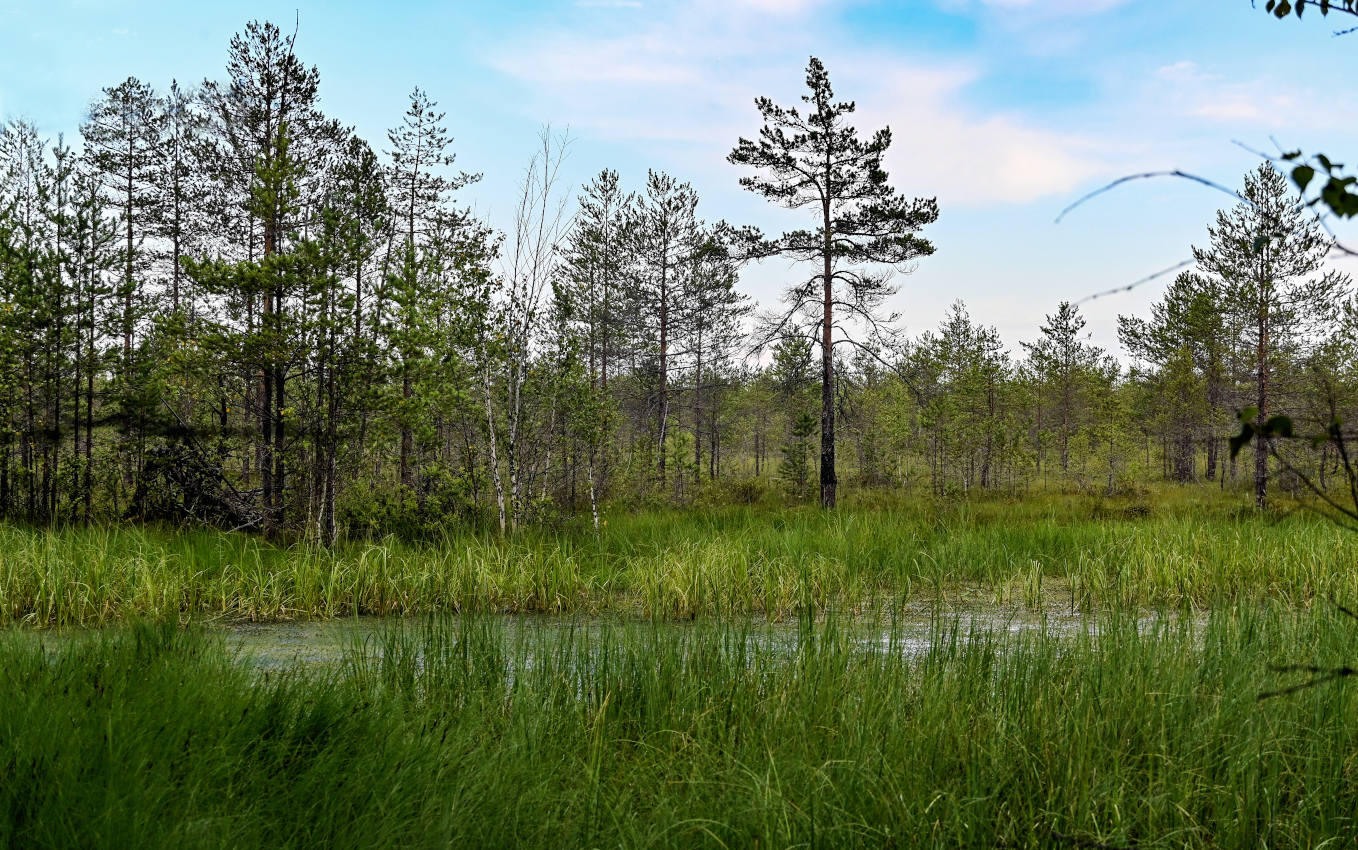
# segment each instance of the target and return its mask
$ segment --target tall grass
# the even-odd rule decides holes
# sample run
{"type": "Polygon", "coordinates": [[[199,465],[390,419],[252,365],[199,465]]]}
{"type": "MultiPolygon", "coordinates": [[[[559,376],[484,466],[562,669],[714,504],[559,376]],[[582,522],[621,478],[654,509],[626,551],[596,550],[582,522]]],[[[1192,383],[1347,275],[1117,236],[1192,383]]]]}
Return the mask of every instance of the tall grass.
{"type": "Polygon", "coordinates": [[[1358,840],[1358,693],[1339,682],[1260,702],[1255,695],[1280,684],[1268,662],[1341,663],[1358,655],[1354,624],[1329,612],[1242,605],[1213,612],[1209,621],[1102,614],[1089,634],[969,632],[941,619],[924,650],[907,652],[900,632],[884,621],[881,640],[864,629],[806,619],[791,643],[746,624],[538,626],[533,618],[431,620],[418,632],[393,630],[328,671],[264,676],[232,662],[220,644],[196,632],[142,626],[58,644],[32,633],[10,632],[0,649],[0,846],[177,847],[642,847],[933,846],[937,847],[1348,847],[1358,840]]]}
{"type": "Polygon", "coordinates": [[[1171,493],[1151,507],[1067,498],[941,503],[918,500],[850,506],[836,513],[744,507],[614,516],[599,536],[584,528],[527,533],[508,539],[454,532],[438,543],[415,546],[391,539],[350,543],[328,550],[303,545],[277,546],[246,535],[114,527],[37,530],[0,525],[0,621],[42,625],[107,623],[129,615],[164,617],[204,613],[263,619],[441,611],[586,612],[621,610],[669,619],[721,613],[785,616],[812,606],[871,608],[957,597],[1033,607],[1061,603],[1079,608],[1099,605],[1202,606],[1249,598],[1302,602],[1328,594],[1358,596],[1358,536],[1310,515],[1254,516],[1223,499],[1200,501],[1171,493]]]}

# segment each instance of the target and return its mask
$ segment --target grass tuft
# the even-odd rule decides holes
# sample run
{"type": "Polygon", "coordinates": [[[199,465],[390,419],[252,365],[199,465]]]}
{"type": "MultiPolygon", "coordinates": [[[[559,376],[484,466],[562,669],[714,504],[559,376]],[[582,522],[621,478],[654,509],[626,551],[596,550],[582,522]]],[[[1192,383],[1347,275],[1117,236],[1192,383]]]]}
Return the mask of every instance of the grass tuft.
{"type": "Polygon", "coordinates": [[[219,640],[201,631],[137,624],[68,639],[12,630],[0,642],[0,845],[32,847],[815,846],[1117,847],[1346,846],[1358,841],[1358,693],[1340,681],[1259,702],[1287,676],[1268,670],[1278,660],[1330,666],[1358,656],[1354,623],[1326,605],[1307,611],[1241,603],[1205,620],[1104,613],[1076,634],[984,628],[940,617],[921,646],[897,623],[802,619],[794,628],[744,622],[673,624],[462,617],[429,619],[418,629],[392,628],[330,668],[278,675],[235,662],[219,640]]]}
{"type": "Polygon", "coordinates": [[[1028,607],[1204,607],[1244,600],[1277,600],[1300,604],[1329,595],[1358,599],[1358,536],[1308,514],[1240,516],[1233,501],[1177,495],[1143,511],[1108,506],[1107,500],[1054,497],[949,503],[923,501],[871,502],[827,514],[812,508],[786,510],[746,507],[617,516],[598,537],[585,529],[527,533],[506,539],[454,532],[435,545],[408,545],[393,539],[345,544],[329,550],[302,545],[278,546],[241,534],[107,527],[40,530],[0,525],[0,622],[42,626],[110,623],[131,615],[156,618],[210,614],[258,620],[461,611],[588,613],[618,611],[678,619],[717,614],[782,618],[813,608],[870,609],[967,598],[1028,607]]]}

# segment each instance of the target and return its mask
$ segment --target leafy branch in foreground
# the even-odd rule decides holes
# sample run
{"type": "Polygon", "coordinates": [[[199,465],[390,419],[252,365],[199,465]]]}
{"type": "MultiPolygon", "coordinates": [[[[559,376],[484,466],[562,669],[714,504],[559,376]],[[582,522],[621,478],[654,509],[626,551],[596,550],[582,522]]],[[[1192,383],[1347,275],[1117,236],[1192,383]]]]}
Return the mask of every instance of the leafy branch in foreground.
{"type": "MultiPolygon", "coordinates": [[[[1347,14],[1358,17],[1358,0],[1341,0],[1337,3],[1332,0],[1296,0],[1295,4],[1287,0],[1267,0],[1264,7],[1266,12],[1281,20],[1294,13],[1300,21],[1307,6],[1318,7],[1322,16],[1328,16],[1330,11],[1347,14]]],[[[1355,28],[1350,28],[1334,32],[1336,36],[1352,32],[1355,28]]],[[[1255,5],[1252,0],[1251,6],[1255,5]]]]}
{"type": "Polygon", "coordinates": [[[1241,430],[1228,441],[1232,460],[1247,445],[1253,442],[1264,446],[1269,454],[1280,464],[1284,471],[1293,476],[1331,511],[1330,518],[1346,526],[1358,531],[1358,472],[1350,443],[1356,435],[1351,432],[1346,435],[1341,419],[1335,414],[1324,429],[1308,434],[1298,433],[1291,417],[1284,415],[1274,415],[1260,422],[1258,408],[1251,406],[1238,411],[1241,430]],[[1346,495],[1348,504],[1335,496],[1278,449],[1279,443],[1274,441],[1294,441],[1307,443],[1313,450],[1329,444],[1333,446],[1340,461],[1347,482],[1346,495]]]}
{"type": "MultiPolygon", "coordinates": [[[[1330,517],[1343,527],[1358,531],[1358,478],[1348,444],[1351,435],[1346,436],[1339,417],[1334,415],[1325,430],[1306,435],[1297,433],[1292,418],[1278,414],[1259,423],[1258,409],[1251,407],[1239,411],[1241,432],[1230,439],[1230,450],[1232,458],[1251,441],[1263,441],[1272,455],[1293,475],[1333,512],[1330,517]],[[1347,494],[1352,504],[1345,504],[1335,498],[1279,451],[1271,441],[1275,438],[1281,440],[1299,440],[1308,443],[1314,449],[1330,444],[1335,447],[1348,483],[1347,494]]],[[[1290,694],[1358,674],[1358,669],[1348,665],[1329,667],[1307,664],[1270,665],[1269,670],[1276,673],[1307,673],[1312,677],[1297,684],[1259,693],[1256,698],[1260,701],[1290,694]]],[[[1358,614],[1330,597],[1330,602],[1343,614],[1358,621],[1358,614]]]]}
{"type": "MultiPolygon", "coordinates": [[[[1307,157],[1300,149],[1280,155],[1282,161],[1297,163],[1291,172],[1292,179],[1303,196],[1318,175],[1323,174],[1324,181],[1317,193],[1305,201],[1309,207],[1324,206],[1339,218],[1348,219],[1358,215],[1358,176],[1345,173],[1343,164],[1333,161],[1321,152],[1307,157]]],[[[1332,11],[1358,17],[1358,0],[1295,0],[1267,0],[1264,6],[1266,12],[1281,20],[1295,14],[1300,21],[1307,7],[1318,7],[1321,15],[1326,17],[1332,11]]],[[[1333,36],[1342,36],[1358,31],[1358,26],[1335,31],[1333,36]]]]}
{"type": "Polygon", "coordinates": [[[1334,680],[1358,674],[1358,670],[1347,666],[1332,668],[1328,668],[1311,665],[1271,665],[1269,669],[1274,672],[1284,673],[1297,672],[1304,672],[1312,674],[1312,678],[1298,684],[1271,691],[1262,692],[1256,697],[1260,701],[1275,697],[1286,695],[1310,688],[1334,680]]]}
{"type": "MultiPolygon", "coordinates": [[[[1318,222],[1325,226],[1325,210],[1342,220],[1358,217],[1358,175],[1347,173],[1344,164],[1333,160],[1322,152],[1309,155],[1298,148],[1275,156],[1261,155],[1275,164],[1291,163],[1290,176],[1302,197],[1304,206],[1314,212],[1318,222]],[[1314,193],[1308,196],[1307,191],[1315,185],[1314,193]]],[[[1124,175],[1086,194],[1064,208],[1056,218],[1057,224],[1077,207],[1125,183],[1149,178],[1172,177],[1197,183],[1212,189],[1240,197],[1238,193],[1211,179],[1178,169],[1124,175]]],[[[1281,20],[1294,13],[1299,20],[1308,6],[1319,7],[1322,17],[1333,11],[1358,17],[1358,0],[1295,0],[1266,0],[1265,11],[1281,20]]],[[[1357,250],[1335,239],[1331,249],[1350,256],[1358,255],[1357,250]]],[[[1357,26],[1334,32],[1335,37],[1358,31],[1357,26]]],[[[1134,284],[1109,291],[1114,292],[1133,289],[1134,284]]]]}
{"type": "MultiPolygon", "coordinates": [[[[1258,693],[1256,700],[1260,701],[1297,692],[1322,684],[1358,674],[1358,670],[1348,665],[1336,667],[1325,667],[1314,665],[1292,664],[1290,665],[1270,665],[1270,671],[1278,673],[1310,673],[1312,678],[1297,684],[1274,690],[1258,693]]],[[[1353,619],[1358,620],[1358,615],[1351,609],[1337,602],[1331,597],[1330,601],[1340,612],[1353,619]]]]}

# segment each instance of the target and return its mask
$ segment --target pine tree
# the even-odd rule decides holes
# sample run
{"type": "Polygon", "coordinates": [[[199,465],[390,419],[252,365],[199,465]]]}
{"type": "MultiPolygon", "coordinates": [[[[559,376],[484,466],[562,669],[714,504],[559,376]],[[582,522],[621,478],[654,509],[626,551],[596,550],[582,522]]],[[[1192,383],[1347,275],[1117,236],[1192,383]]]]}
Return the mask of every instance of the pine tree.
{"type": "MultiPolygon", "coordinates": [[[[402,224],[401,278],[393,288],[393,293],[405,302],[397,307],[402,315],[413,317],[420,312],[424,286],[418,274],[430,259],[421,256],[433,229],[451,221],[447,205],[452,192],[479,179],[480,175],[463,173],[450,178],[441,172],[454,162],[454,156],[446,150],[452,141],[444,125],[445,116],[421,89],[417,87],[411,93],[409,105],[401,126],[389,131],[391,167],[389,182],[393,195],[393,206],[402,224]]],[[[413,465],[415,405],[412,399],[415,349],[409,344],[398,347],[402,379],[399,475],[402,487],[413,487],[413,465]]],[[[412,339],[420,333],[412,327],[412,339]]]]}
{"type": "Polygon", "coordinates": [[[353,279],[354,291],[353,320],[355,337],[362,337],[365,333],[365,302],[372,284],[371,264],[389,237],[393,219],[388,191],[387,174],[380,164],[378,158],[366,141],[352,134],[341,150],[332,174],[333,183],[327,201],[328,207],[334,212],[339,228],[336,237],[341,240],[346,266],[345,273],[353,279]]]}
{"type": "Polygon", "coordinates": [[[579,210],[563,253],[563,277],[557,284],[558,289],[569,286],[570,317],[582,324],[589,381],[607,390],[610,361],[625,343],[628,316],[624,299],[620,297],[624,290],[624,277],[628,269],[628,223],[634,219],[635,196],[622,192],[617,171],[604,169],[588,184],[579,198],[579,210]]]}
{"type": "Polygon", "coordinates": [[[453,192],[479,180],[481,175],[463,172],[451,177],[442,172],[455,161],[455,156],[447,150],[452,141],[444,124],[445,113],[437,111],[437,103],[429,98],[427,93],[416,87],[411,92],[409,105],[400,126],[389,131],[391,170],[390,182],[394,208],[402,223],[406,243],[411,246],[419,245],[428,233],[428,227],[437,219],[447,214],[447,203],[453,192]]]}
{"type": "Polygon", "coordinates": [[[647,334],[646,344],[654,353],[656,366],[655,385],[652,404],[656,426],[657,482],[662,489],[667,482],[666,459],[671,397],[670,374],[676,366],[672,358],[672,350],[686,318],[683,291],[692,260],[699,247],[699,225],[696,217],[697,195],[690,185],[665,174],[652,171],[648,173],[646,190],[634,209],[629,231],[636,260],[630,296],[635,315],[647,334]]]}
{"type": "Polygon", "coordinates": [[[41,380],[42,357],[40,348],[48,306],[45,290],[50,270],[49,254],[53,239],[46,154],[48,146],[29,122],[8,122],[0,133],[0,174],[3,178],[1,197],[9,220],[4,300],[8,370],[4,377],[11,434],[17,443],[18,467],[12,468],[12,449],[7,445],[0,461],[0,499],[9,513],[23,516],[32,523],[39,520],[38,488],[39,482],[38,460],[44,438],[40,430],[42,393],[41,380]]]}
{"type": "Polygon", "coordinates": [[[804,116],[796,108],[784,108],[763,97],[755,101],[764,123],[758,142],[741,138],[727,159],[734,164],[751,166],[762,174],[741,178],[741,185],[779,205],[792,209],[810,207],[818,212],[816,229],[787,232],[770,241],[747,231],[745,252],[751,256],[781,255],[818,264],[819,272],[785,294],[789,309],[779,324],[783,326],[797,316],[806,316],[818,326],[821,349],[821,434],[820,495],[822,507],[832,508],[836,505],[834,344],[836,328],[856,319],[875,329],[880,323],[879,307],[893,291],[887,273],[862,269],[863,265],[899,267],[934,251],[931,244],[915,234],[938,217],[935,199],[906,199],[890,186],[881,162],[893,138],[885,127],[864,142],[844,119],[855,111],[855,103],[836,101],[824,65],[812,56],[807,69],[808,94],[801,98],[810,106],[804,116]]]}
{"type": "Polygon", "coordinates": [[[1076,306],[1064,301],[1059,304],[1057,313],[1047,315],[1038,341],[1024,344],[1042,397],[1051,401],[1040,400],[1054,420],[1049,427],[1055,427],[1062,474],[1069,472],[1071,437],[1082,423],[1088,406],[1091,379],[1097,376],[1105,356],[1103,351],[1085,341],[1086,321],[1076,306]]]}
{"type": "Polygon", "coordinates": [[[1192,478],[1194,438],[1201,432],[1207,451],[1205,478],[1214,481],[1226,423],[1223,415],[1227,389],[1227,361],[1231,341],[1226,320],[1221,311],[1223,293],[1221,281],[1191,272],[1184,272],[1167,287],[1163,297],[1152,306],[1150,320],[1125,316],[1119,316],[1119,340],[1133,357],[1148,362],[1175,390],[1160,396],[1163,401],[1180,400],[1179,408],[1167,413],[1180,429],[1175,436],[1178,446],[1177,475],[1182,481],[1192,478]],[[1201,398],[1184,396],[1183,391],[1191,380],[1182,370],[1188,365],[1197,375],[1191,382],[1201,389],[1201,398]]]}
{"type": "MultiPolygon", "coordinates": [[[[574,437],[582,443],[591,515],[597,528],[600,499],[607,490],[612,457],[603,449],[610,444],[616,417],[608,396],[610,369],[627,338],[630,312],[624,297],[629,260],[627,230],[636,198],[622,191],[617,171],[604,169],[583,189],[572,228],[563,249],[561,272],[553,282],[555,320],[561,362],[572,364],[578,359],[588,387],[576,387],[568,381],[568,423],[574,437]]],[[[571,488],[576,474],[572,467],[571,488]]],[[[563,366],[563,375],[571,374],[563,366]]]]}
{"type": "Polygon", "coordinates": [[[78,486],[82,517],[85,523],[93,522],[95,486],[94,469],[96,382],[103,368],[100,347],[108,323],[102,320],[109,307],[107,302],[117,291],[108,278],[116,272],[120,257],[117,222],[109,215],[99,176],[86,168],[77,173],[75,180],[71,240],[73,245],[71,266],[76,312],[72,433],[72,454],[76,457],[79,474],[72,477],[78,486]]]}
{"type": "Polygon", "coordinates": [[[152,229],[156,175],[162,120],[156,95],[150,86],[130,77],[118,86],[104,89],[104,97],[92,109],[88,120],[81,129],[89,162],[102,177],[111,205],[118,211],[124,232],[124,274],[120,289],[123,303],[121,326],[124,372],[130,371],[136,325],[142,311],[139,274],[146,266],[140,247],[152,229]]]}
{"type": "Polygon", "coordinates": [[[936,334],[926,334],[912,347],[910,372],[919,377],[928,376],[920,391],[921,422],[932,446],[931,472],[936,493],[948,491],[950,479],[965,490],[978,483],[982,487],[991,487],[993,470],[1004,448],[1004,385],[1009,379],[1009,363],[995,328],[975,325],[962,302],[954,302],[936,334]]]}
{"type": "Polygon", "coordinates": [[[713,234],[699,234],[699,248],[690,260],[690,269],[684,277],[680,299],[687,318],[684,343],[693,364],[691,402],[693,416],[694,472],[696,482],[702,470],[704,435],[709,445],[709,478],[715,478],[719,443],[717,418],[721,373],[730,367],[735,350],[745,340],[743,321],[751,311],[749,299],[735,290],[737,266],[717,248],[713,234]]]}
{"type": "Polygon", "coordinates": [[[256,464],[261,475],[263,516],[270,529],[275,531],[284,518],[286,482],[286,391],[289,360],[284,350],[288,289],[297,282],[287,272],[288,264],[269,259],[289,250],[288,237],[301,231],[302,215],[319,212],[324,184],[324,159],[342,136],[336,124],[326,121],[318,106],[319,71],[305,66],[294,54],[296,35],[285,37],[275,24],[252,21],[230,43],[225,82],[205,81],[202,90],[214,138],[203,161],[221,188],[219,215],[228,219],[239,213],[246,224],[242,260],[252,264],[250,274],[224,275],[210,273],[218,285],[227,284],[225,294],[244,308],[246,337],[262,342],[252,350],[259,359],[248,364],[248,403],[253,405],[257,423],[256,464]]]}
{"type": "MultiPolygon", "coordinates": [[[[1193,248],[1198,267],[1222,281],[1224,311],[1236,317],[1250,355],[1253,389],[1252,402],[1261,423],[1273,412],[1276,390],[1273,379],[1282,358],[1300,356],[1313,345],[1322,326],[1334,318],[1337,305],[1349,290],[1349,277],[1337,271],[1324,271],[1323,263],[1332,241],[1288,186],[1286,179],[1267,161],[1246,177],[1241,202],[1229,211],[1218,212],[1215,225],[1209,228],[1210,248],[1193,248]]],[[[1262,437],[1255,442],[1254,490],[1257,509],[1267,505],[1269,439],[1262,437]]]]}
{"type": "Polygon", "coordinates": [[[157,123],[160,134],[156,152],[152,191],[154,200],[152,210],[155,234],[164,242],[163,255],[169,279],[169,307],[172,312],[179,312],[184,294],[183,258],[200,254],[205,237],[204,203],[208,193],[202,177],[200,157],[207,121],[201,113],[196,95],[172,81],[168,92],[159,101],[157,123]]]}
{"type": "Polygon", "coordinates": [[[810,476],[809,439],[815,432],[816,422],[810,411],[810,395],[814,382],[811,341],[790,335],[781,338],[775,343],[768,372],[780,407],[787,413],[786,424],[788,438],[779,448],[783,457],[778,473],[798,497],[805,495],[810,476]]]}

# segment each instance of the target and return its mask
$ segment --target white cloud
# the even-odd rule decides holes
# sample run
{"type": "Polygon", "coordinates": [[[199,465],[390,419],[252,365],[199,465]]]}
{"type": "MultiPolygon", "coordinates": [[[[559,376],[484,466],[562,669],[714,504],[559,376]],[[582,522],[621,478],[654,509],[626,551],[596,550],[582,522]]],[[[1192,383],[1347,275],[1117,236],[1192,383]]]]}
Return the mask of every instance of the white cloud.
{"type": "Polygon", "coordinates": [[[1190,60],[1182,60],[1177,62],[1162,66],[1156,69],[1155,74],[1159,78],[1175,82],[1181,82],[1194,80],[1200,77],[1197,64],[1190,60]]]}
{"type": "Polygon", "coordinates": [[[1197,117],[1217,120],[1228,123],[1258,122],[1267,120],[1272,116],[1277,116],[1281,111],[1294,107],[1296,103],[1294,99],[1284,96],[1271,96],[1265,99],[1244,91],[1222,92],[1212,101],[1199,102],[1188,109],[1187,114],[1197,117]]]}
{"type": "MultiPolygon", "coordinates": [[[[1235,76],[1204,69],[1194,61],[1182,60],[1157,68],[1146,96],[1149,102],[1158,103],[1176,115],[1214,123],[1242,126],[1268,131],[1296,128],[1302,123],[1320,129],[1316,122],[1323,117],[1321,113],[1307,107],[1307,101],[1316,101],[1305,88],[1279,86],[1277,78],[1235,76]]],[[[1351,110],[1343,109],[1344,114],[1351,114],[1351,110]]]]}
{"type": "Polygon", "coordinates": [[[679,144],[701,152],[700,160],[724,167],[724,156],[739,135],[751,136],[759,126],[752,99],[764,94],[793,105],[800,94],[806,57],[813,49],[825,60],[838,93],[859,103],[861,131],[889,124],[896,138],[888,163],[892,173],[913,191],[943,196],[952,204],[1020,203],[1067,192],[1104,169],[1094,140],[1043,127],[1019,114],[976,111],[962,105],[966,88],[981,73],[973,64],[929,62],[839,44],[825,16],[816,16],[813,0],[776,4],[796,8],[803,17],[776,21],[755,12],[775,0],[699,0],[668,13],[651,12],[588,37],[571,31],[539,32],[523,43],[498,46],[490,64],[528,84],[540,102],[524,105],[529,110],[553,109],[553,120],[567,122],[578,131],[608,139],[679,144]]]}
{"type": "Polygon", "coordinates": [[[783,15],[796,14],[802,14],[819,7],[830,5],[829,0],[732,0],[734,5],[748,7],[764,12],[783,15]]]}
{"type": "Polygon", "coordinates": [[[965,86],[977,76],[975,71],[958,69],[946,74],[900,64],[868,94],[858,98],[863,127],[890,126],[893,130],[893,146],[888,156],[888,168],[901,183],[956,204],[1025,203],[1045,197],[1065,194],[1106,169],[1103,141],[1036,125],[1019,115],[975,112],[959,106],[965,86]]]}

